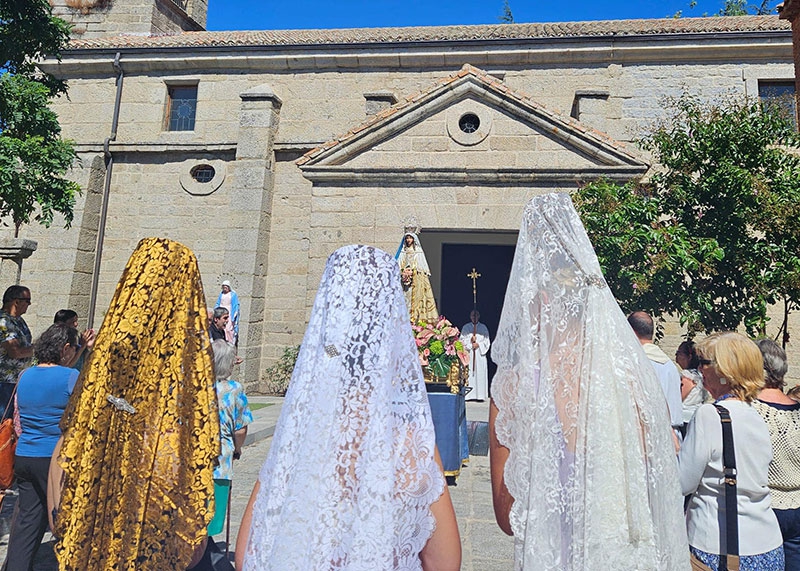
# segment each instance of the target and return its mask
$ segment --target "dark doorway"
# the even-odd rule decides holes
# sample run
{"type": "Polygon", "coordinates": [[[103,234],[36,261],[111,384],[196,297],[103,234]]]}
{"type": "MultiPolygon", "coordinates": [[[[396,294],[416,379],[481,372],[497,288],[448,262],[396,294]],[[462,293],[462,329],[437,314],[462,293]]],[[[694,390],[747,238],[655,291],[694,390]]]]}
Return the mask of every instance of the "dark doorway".
{"type": "MultiPolygon", "coordinates": [[[[515,250],[515,245],[452,244],[442,243],[440,312],[459,328],[469,321],[469,314],[473,307],[473,297],[472,280],[466,276],[474,267],[481,276],[477,281],[477,307],[481,314],[481,320],[488,328],[492,340],[497,331],[515,250]]],[[[496,367],[490,358],[488,364],[488,371],[490,382],[495,373],[496,367]]]]}

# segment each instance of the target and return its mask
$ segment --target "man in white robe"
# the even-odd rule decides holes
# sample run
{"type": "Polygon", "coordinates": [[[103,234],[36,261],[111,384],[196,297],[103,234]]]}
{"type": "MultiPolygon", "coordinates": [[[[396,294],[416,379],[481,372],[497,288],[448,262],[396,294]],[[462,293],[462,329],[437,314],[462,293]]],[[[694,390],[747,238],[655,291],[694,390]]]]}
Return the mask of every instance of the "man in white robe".
{"type": "Polygon", "coordinates": [[[460,340],[470,355],[468,386],[472,388],[464,399],[468,401],[485,401],[488,397],[488,372],[486,356],[491,345],[488,328],[484,324],[479,322],[480,315],[477,310],[472,310],[469,322],[462,327],[460,340]]]}

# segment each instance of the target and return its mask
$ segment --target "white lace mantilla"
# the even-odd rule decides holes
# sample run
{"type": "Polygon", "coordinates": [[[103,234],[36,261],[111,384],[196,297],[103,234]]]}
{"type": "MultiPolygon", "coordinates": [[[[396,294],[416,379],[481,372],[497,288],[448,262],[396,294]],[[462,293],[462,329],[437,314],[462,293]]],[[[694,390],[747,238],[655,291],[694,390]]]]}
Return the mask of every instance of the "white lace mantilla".
{"type": "Polygon", "coordinates": [[[568,195],[559,193],[535,197],[525,209],[499,329],[491,353],[498,366],[491,393],[500,412],[496,424],[498,440],[511,451],[505,469],[505,481],[514,501],[510,516],[515,538],[516,569],[536,571],[611,570],[669,571],[689,568],[688,551],[674,448],[665,398],[651,366],[605,282],[592,247],[568,195]]]}
{"type": "Polygon", "coordinates": [[[369,246],[347,246],[336,251],[328,260],[267,459],[260,473],[260,492],[256,501],[244,567],[246,571],[339,570],[421,570],[419,554],[435,528],[430,506],[444,491],[444,479],[434,459],[435,437],[429,405],[401,287],[398,264],[390,255],[369,246]]]}

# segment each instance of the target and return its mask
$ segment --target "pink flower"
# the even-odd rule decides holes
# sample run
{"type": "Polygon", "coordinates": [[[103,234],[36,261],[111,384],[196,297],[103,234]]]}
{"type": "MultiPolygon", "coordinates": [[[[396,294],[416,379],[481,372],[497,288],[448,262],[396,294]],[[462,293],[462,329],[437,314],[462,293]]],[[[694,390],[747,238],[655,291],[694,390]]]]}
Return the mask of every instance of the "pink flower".
{"type": "Polygon", "coordinates": [[[466,351],[462,351],[457,353],[459,358],[461,362],[464,366],[468,366],[470,360],[469,355],[466,351]]]}
{"type": "Polygon", "coordinates": [[[451,337],[457,337],[459,334],[459,330],[456,328],[451,326],[445,329],[445,335],[450,338],[451,337]]]}
{"type": "Polygon", "coordinates": [[[425,357],[429,356],[430,354],[430,349],[426,348],[425,348],[422,353],[425,357]]]}
{"type": "MultiPolygon", "coordinates": [[[[423,345],[429,342],[431,338],[432,338],[434,334],[432,331],[426,331],[428,330],[421,332],[419,336],[418,335],[418,340],[421,340],[423,345]]],[[[420,346],[422,345],[417,345],[420,346]]]]}
{"type": "Polygon", "coordinates": [[[446,354],[451,356],[456,355],[456,351],[454,346],[450,344],[446,346],[445,351],[446,354]]]}

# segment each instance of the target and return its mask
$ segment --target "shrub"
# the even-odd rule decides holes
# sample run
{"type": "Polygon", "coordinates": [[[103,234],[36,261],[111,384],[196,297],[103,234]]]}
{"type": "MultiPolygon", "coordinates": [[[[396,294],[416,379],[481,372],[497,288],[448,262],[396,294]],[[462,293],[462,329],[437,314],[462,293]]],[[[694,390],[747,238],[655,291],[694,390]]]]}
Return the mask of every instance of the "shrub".
{"type": "Polygon", "coordinates": [[[282,396],[286,393],[296,361],[298,357],[300,345],[285,348],[282,355],[275,364],[265,370],[262,381],[266,388],[266,393],[282,396]]]}

